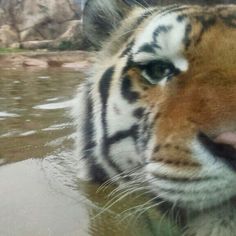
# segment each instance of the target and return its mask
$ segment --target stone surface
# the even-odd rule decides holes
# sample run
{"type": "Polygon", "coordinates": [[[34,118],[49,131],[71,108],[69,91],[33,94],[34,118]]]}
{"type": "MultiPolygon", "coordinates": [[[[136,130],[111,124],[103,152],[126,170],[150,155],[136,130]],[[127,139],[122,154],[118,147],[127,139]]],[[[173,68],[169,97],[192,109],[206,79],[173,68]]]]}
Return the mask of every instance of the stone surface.
{"type": "Polygon", "coordinates": [[[33,68],[38,68],[40,69],[50,67],[62,67],[66,69],[71,69],[79,71],[87,71],[90,67],[95,58],[93,53],[84,51],[72,51],[56,52],[38,51],[33,52],[14,53],[8,54],[0,54],[0,68],[14,68],[18,67],[33,68]]]}
{"type": "Polygon", "coordinates": [[[0,28],[0,44],[2,47],[6,47],[17,42],[18,42],[18,36],[15,30],[9,25],[2,25],[0,28]]]}
{"type": "MultiPolygon", "coordinates": [[[[55,45],[59,46],[62,41],[68,41],[80,38],[81,35],[77,35],[80,33],[81,3],[83,1],[75,0],[9,0],[0,0],[0,47],[8,47],[13,44],[18,43],[22,44],[22,47],[29,45],[24,42],[33,41],[45,41],[38,46],[42,47],[47,47],[52,45],[44,42],[51,40],[56,41],[55,45]]],[[[33,43],[35,47],[37,43],[33,43]]]]}
{"type": "Polygon", "coordinates": [[[25,66],[34,66],[44,68],[48,67],[48,63],[42,60],[38,59],[30,58],[26,58],[28,59],[23,60],[22,65],[25,66]]]}

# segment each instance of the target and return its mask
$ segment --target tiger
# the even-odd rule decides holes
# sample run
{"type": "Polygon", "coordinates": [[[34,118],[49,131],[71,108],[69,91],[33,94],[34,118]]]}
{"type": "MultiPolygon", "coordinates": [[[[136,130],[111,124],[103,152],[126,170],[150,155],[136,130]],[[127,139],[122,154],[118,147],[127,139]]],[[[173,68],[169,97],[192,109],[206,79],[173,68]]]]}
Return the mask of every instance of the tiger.
{"type": "Polygon", "coordinates": [[[96,51],[96,59],[90,70],[90,74],[79,87],[75,97],[72,111],[76,128],[75,144],[78,161],[78,177],[101,184],[112,179],[119,184],[132,181],[150,190],[152,194],[172,206],[181,209],[189,215],[182,226],[183,235],[200,236],[225,236],[236,235],[236,67],[236,4],[220,1],[203,2],[192,1],[176,3],[159,1],[91,0],[86,2],[83,21],[85,35],[96,51]]]}

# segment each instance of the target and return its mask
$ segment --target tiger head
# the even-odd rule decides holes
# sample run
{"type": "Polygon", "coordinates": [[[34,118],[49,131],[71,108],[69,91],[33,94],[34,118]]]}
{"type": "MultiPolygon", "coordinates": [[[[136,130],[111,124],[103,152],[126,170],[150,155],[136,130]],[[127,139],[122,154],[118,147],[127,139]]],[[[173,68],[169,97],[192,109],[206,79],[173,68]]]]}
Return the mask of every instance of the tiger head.
{"type": "Polygon", "coordinates": [[[89,176],[99,181],[104,181],[122,173],[135,172],[135,167],[140,167],[142,173],[140,178],[135,175],[138,180],[144,183],[157,195],[166,200],[188,208],[208,208],[232,199],[236,196],[236,64],[236,5],[199,6],[195,5],[141,6],[126,3],[122,1],[111,1],[88,1],[84,22],[88,38],[100,51],[95,65],[92,69],[92,76],[83,83],[78,94],[74,108],[78,130],[77,144],[78,154],[86,164],[85,169],[89,171],[89,176]]]}

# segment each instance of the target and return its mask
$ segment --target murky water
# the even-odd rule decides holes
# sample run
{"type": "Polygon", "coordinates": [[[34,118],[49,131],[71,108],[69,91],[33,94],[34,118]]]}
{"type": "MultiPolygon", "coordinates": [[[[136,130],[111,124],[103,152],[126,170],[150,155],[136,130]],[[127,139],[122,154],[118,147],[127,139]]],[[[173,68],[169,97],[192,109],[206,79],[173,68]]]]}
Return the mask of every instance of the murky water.
{"type": "Polygon", "coordinates": [[[147,212],[141,216],[129,217],[122,212],[145,201],[140,198],[131,196],[120,201],[108,210],[102,210],[107,203],[106,196],[111,189],[98,192],[96,185],[80,182],[76,177],[76,158],[72,155],[73,145],[73,128],[68,113],[72,98],[77,86],[84,77],[83,73],[70,70],[55,69],[41,70],[6,69],[0,71],[0,195],[0,235],[8,236],[43,236],[47,235],[90,236],[103,236],[120,235],[129,236],[156,235],[160,236],[177,235],[176,230],[155,211],[147,212]]]}

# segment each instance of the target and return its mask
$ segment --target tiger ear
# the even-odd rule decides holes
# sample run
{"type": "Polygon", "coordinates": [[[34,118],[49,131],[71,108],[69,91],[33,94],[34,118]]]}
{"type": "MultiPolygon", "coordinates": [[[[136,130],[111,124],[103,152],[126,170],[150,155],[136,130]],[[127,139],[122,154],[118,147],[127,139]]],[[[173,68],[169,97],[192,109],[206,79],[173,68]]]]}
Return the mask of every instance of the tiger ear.
{"type": "Polygon", "coordinates": [[[99,49],[104,41],[108,38],[113,30],[119,26],[122,20],[128,13],[132,9],[134,2],[139,3],[139,1],[135,0],[88,0],[85,5],[83,17],[83,32],[86,40],[96,48],[94,49],[99,49]]]}

